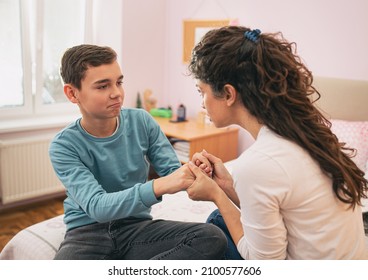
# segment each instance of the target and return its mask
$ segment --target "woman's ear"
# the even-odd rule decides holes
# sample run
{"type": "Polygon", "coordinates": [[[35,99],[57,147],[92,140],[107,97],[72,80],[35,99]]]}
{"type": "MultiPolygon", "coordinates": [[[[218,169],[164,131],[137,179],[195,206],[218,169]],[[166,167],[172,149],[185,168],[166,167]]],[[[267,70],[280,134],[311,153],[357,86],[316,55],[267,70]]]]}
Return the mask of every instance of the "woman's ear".
{"type": "Polygon", "coordinates": [[[224,89],[225,94],[226,102],[228,106],[232,106],[236,101],[237,97],[237,92],[235,88],[230,84],[225,84],[224,89]]]}
{"type": "Polygon", "coordinates": [[[77,90],[70,84],[65,84],[64,87],[64,93],[69,100],[73,103],[78,103],[77,92],[77,90]]]}

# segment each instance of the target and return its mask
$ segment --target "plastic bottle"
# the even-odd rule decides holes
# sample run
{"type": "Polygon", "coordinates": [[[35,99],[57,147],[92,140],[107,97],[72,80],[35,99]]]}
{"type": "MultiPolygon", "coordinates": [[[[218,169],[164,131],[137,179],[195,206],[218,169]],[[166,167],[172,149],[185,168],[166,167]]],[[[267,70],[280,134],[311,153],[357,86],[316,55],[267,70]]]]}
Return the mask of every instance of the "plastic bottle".
{"type": "Polygon", "coordinates": [[[180,122],[185,121],[186,119],[186,109],[184,105],[182,104],[180,104],[177,110],[177,121],[180,122]]]}

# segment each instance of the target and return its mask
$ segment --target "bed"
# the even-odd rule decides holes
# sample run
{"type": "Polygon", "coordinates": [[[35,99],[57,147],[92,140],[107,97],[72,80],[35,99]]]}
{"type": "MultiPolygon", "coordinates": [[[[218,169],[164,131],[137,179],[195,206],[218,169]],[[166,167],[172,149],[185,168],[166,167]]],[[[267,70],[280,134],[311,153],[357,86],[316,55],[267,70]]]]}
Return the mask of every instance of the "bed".
{"type": "MultiPolygon", "coordinates": [[[[322,77],[315,77],[314,85],[321,94],[321,98],[316,103],[316,105],[332,123],[331,129],[341,142],[347,143],[347,145],[356,149],[357,153],[353,159],[359,168],[364,171],[367,179],[368,179],[368,95],[368,81],[342,79],[322,77]]],[[[363,212],[368,212],[368,200],[363,200],[363,212]]]]}
{"type": "MultiPolygon", "coordinates": [[[[315,87],[321,92],[322,96],[316,105],[332,122],[332,129],[339,139],[358,150],[355,160],[358,166],[368,174],[368,112],[367,108],[368,100],[368,81],[360,81],[329,78],[321,77],[317,77],[314,83],[315,87]]],[[[63,222],[63,215],[50,219],[24,229],[14,236],[4,248],[0,254],[0,259],[35,260],[47,260],[53,258],[64,236],[65,230],[65,226],[63,222]]],[[[167,219],[185,221],[204,222],[208,216],[216,207],[210,202],[197,202],[190,200],[187,196],[186,192],[181,192],[173,195],[164,195],[162,203],[155,205],[152,209],[152,214],[155,219],[167,219]]],[[[368,202],[364,201],[363,211],[368,212],[368,202]]],[[[231,170],[232,162],[228,162],[227,167],[231,170]]],[[[368,236],[367,238],[367,248],[368,246],[368,236]]]]}
{"type": "MultiPolygon", "coordinates": [[[[52,260],[58,248],[64,237],[65,231],[65,226],[63,222],[63,215],[58,216],[36,224],[22,230],[13,237],[4,248],[0,254],[0,260],[52,260]]],[[[153,206],[151,213],[155,219],[170,219],[184,221],[204,222],[208,216],[215,208],[214,204],[207,202],[197,202],[190,200],[187,196],[186,192],[181,192],[173,195],[164,195],[162,202],[153,206]]]]}

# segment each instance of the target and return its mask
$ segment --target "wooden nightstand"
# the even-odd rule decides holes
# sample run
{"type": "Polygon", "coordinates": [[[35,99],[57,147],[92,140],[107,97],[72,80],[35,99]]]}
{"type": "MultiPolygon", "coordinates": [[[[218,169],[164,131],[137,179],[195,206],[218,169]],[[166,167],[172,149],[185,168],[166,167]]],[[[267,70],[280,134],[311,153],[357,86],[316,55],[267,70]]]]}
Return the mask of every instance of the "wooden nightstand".
{"type": "MultiPolygon", "coordinates": [[[[221,128],[217,128],[212,124],[201,124],[194,120],[189,120],[184,122],[172,123],[169,119],[165,118],[154,117],[160,126],[165,135],[170,139],[175,138],[175,139],[188,142],[189,148],[189,159],[191,159],[194,153],[202,151],[203,149],[219,158],[224,162],[237,158],[238,152],[238,128],[234,127],[221,128]]],[[[180,160],[185,164],[185,158],[180,160]]]]}

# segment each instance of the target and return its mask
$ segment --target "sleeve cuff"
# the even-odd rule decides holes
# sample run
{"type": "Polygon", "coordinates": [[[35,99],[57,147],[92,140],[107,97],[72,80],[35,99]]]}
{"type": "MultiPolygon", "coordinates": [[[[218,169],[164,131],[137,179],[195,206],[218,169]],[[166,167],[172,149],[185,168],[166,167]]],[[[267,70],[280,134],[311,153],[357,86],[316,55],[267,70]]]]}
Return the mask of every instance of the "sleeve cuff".
{"type": "Polygon", "coordinates": [[[140,196],[142,201],[145,206],[150,207],[155,204],[161,201],[162,201],[162,197],[158,198],[156,198],[156,197],[153,190],[153,180],[151,180],[141,185],[139,190],[140,196]]]}

